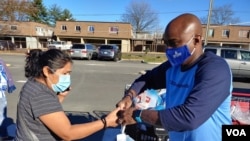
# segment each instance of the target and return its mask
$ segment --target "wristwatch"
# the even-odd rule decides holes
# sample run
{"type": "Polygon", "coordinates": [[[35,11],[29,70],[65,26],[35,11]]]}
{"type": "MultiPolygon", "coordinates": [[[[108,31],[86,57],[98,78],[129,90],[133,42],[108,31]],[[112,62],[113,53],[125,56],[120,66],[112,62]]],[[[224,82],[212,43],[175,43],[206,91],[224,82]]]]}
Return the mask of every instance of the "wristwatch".
{"type": "Polygon", "coordinates": [[[136,110],[134,111],[132,116],[137,123],[141,123],[142,122],[141,118],[141,114],[142,110],[136,110]]]}

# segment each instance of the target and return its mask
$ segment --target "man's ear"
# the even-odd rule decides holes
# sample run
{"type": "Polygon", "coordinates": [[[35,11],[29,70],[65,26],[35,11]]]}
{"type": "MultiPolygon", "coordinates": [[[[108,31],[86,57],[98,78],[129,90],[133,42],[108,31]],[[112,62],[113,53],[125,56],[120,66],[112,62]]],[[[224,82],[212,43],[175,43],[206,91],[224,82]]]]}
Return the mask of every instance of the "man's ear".
{"type": "Polygon", "coordinates": [[[201,43],[202,42],[202,38],[201,35],[195,35],[194,41],[195,39],[195,44],[201,43]]]}
{"type": "Polygon", "coordinates": [[[43,69],[43,75],[47,78],[49,74],[50,72],[51,74],[51,72],[48,66],[44,66],[43,69]]]}

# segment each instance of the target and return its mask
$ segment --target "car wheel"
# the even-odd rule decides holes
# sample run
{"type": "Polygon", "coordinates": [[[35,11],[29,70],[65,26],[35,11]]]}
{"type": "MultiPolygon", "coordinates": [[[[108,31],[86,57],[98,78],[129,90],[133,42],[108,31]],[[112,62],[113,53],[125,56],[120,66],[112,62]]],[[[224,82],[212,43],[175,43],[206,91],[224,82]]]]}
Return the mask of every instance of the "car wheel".
{"type": "Polygon", "coordinates": [[[117,62],[118,60],[119,62],[119,59],[116,55],[113,59],[113,61],[117,62]]]}
{"type": "Polygon", "coordinates": [[[89,54],[87,59],[90,60],[92,59],[92,54],[89,54]]]}

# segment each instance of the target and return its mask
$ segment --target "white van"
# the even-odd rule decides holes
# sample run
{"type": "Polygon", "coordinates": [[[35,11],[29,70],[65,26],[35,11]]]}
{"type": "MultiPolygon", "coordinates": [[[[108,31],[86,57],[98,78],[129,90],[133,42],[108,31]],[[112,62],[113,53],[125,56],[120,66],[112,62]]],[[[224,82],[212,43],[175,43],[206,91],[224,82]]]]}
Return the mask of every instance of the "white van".
{"type": "Polygon", "coordinates": [[[250,50],[247,50],[239,48],[225,47],[211,47],[205,46],[203,50],[205,52],[209,51],[214,53],[219,56],[220,56],[225,59],[228,63],[232,71],[233,75],[233,77],[237,78],[241,78],[245,77],[246,78],[250,78],[250,50]]]}
{"type": "Polygon", "coordinates": [[[95,46],[91,44],[84,44],[80,43],[76,43],[71,47],[70,52],[71,58],[85,59],[89,60],[98,58],[97,57],[97,50],[95,46]]]}

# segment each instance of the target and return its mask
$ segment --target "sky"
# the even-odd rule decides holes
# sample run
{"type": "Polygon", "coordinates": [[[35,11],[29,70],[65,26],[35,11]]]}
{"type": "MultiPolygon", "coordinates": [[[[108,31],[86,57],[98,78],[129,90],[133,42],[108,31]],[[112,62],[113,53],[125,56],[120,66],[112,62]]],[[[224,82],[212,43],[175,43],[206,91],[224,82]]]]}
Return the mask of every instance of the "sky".
{"type": "MultiPolygon", "coordinates": [[[[72,13],[74,18],[78,21],[92,21],[111,22],[115,22],[120,21],[121,15],[125,13],[125,9],[129,6],[132,0],[43,0],[43,4],[48,8],[55,4],[63,9],[68,9],[72,13]]],[[[169,21],[179,15],[186,12],[194,14],[200,17],[204,17],[208,15],[210,0],[144,0],[144,2],[148,3],[151,7],[152,10],[158,13],[159,23],[159,28],[165,28],[169,21]]],[[[214,7],[220,7],[227,4],[232,4],[232,10],[234,13],[234,17],[238,17],[240,20],[240,24],[246,25],[250,25],[250,0],[211,0],[213,2],[212,5],[214,7]]],[[[143,0],[136,0],[139,1],[143,1],[143,0]]]]}

